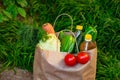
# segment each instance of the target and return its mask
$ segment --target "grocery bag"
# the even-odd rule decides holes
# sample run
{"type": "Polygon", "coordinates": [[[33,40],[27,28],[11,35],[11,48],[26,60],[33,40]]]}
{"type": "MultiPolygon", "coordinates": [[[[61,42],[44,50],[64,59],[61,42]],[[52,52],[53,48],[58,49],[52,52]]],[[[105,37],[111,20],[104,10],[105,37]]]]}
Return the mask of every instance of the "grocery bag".
{"type": "MultiPolygon", "coordinates": [[[[79,64],[79,63],[73,66],[67,66],[64,62],[64,58],[66,54],[69,54],[66,52],[60,52],[48,50],[44,50],[37,46],[36,45],[34,58],[33,71],[33,79],[36,80],[95,80],[96,74],[96,70],[97,54],[97,47],[93,49],[89,50],[87,50],[87,52],[90,56],[90,60],[85,64],[79,64]]],[[[73,24],[73,22],[71,16],[70,16],[66,14],[62,14],[62,15],[66,15],[69,16],[72,22],[71,27],[73,24]]],[[[61,15],[57,17],[55,21],[56,23],[57,18],[61,16],[61,15]]],[[[59,36],[58,32],[56,35],[59,36]]],[[[71,29],[72,31],[72,26],[71,29]]],[[[55,24],[54,25],[55,27],[55,24]]]]}
{"type": "Polygon", "coordinates": [[[97,53],[97,48],[90,50],[86,51],[90,54],[91,59],[85,64],[78,64],[72,67],[66,66],[63,60],[64,56],[68,53],[62,52],[58,52],[46,50],[42,50],[38,47],[36,47],[34,59],[33,74],[34,80],[95,80],[96,73],[96,69],[97,53]]]}

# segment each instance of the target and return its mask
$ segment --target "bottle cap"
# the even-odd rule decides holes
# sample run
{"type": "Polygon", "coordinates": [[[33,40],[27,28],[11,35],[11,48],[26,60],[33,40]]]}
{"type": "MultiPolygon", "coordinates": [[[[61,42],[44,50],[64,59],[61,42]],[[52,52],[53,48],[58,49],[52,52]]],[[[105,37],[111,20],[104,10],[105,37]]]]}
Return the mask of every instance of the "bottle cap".
{"type": "Polygon", "coordinates": [[[92,38],[91,34],[86,34],[85,37],[85,41],[91,41],[92,39],[92,38]]]}
{"type": "Polygon", "coordinates": [[[78,26],[77,24],[76,29],[81,30],[83,29],[83,26],[79,25],[78,26]]]}

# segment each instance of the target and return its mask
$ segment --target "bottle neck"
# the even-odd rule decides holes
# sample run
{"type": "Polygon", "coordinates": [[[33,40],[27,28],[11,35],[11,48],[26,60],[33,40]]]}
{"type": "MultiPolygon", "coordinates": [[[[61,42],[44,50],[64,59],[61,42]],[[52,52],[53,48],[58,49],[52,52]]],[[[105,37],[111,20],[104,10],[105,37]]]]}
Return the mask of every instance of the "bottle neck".
{"type": "Polygon", "coordinates": [[[76,38],[80,35],[82,31],[81,30],[77,30],[76,34],[76,38]]]}
{"type": "Polygon", "coordinates": [[[89,50],[88,49],[88,43],[91,41],[86,41],[85,47],[85,51],[89,50]]]}

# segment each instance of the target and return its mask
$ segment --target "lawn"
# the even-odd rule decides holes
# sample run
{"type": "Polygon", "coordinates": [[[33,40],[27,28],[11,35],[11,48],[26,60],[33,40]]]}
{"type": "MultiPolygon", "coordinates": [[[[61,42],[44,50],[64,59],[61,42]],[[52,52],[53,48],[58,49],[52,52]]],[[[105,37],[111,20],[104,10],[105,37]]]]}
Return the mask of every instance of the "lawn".
{"type": "MultiPolygon", "coordinates": [[[[96,80],[120,80],[120,32],[120,0],[0,0],[0,64],[2,64],[2,68],[0,68],[0,72],[1,71],[9,67],[10,68],[18,67],[24,69],[28,69],[26,70],[32,71],[34,56],[35,47],[38,42],[42,37],[40,36],[44,36],[44,32],[41,29],[42,24],[48,22],[52,24],[53,24],[56,18],[59,14],[66,13],[70,15],[73,19],[73,31],[75,30],[75,26],[79,24],[83,25],[85,27],[89,26],[96,27],[96,28],[98,32],[96,41],[97,43],[98,52],[97,63],[97,69],[96,80]]],[[[58,19],[56,23],[55,30],[56,32],[61,30],[64,29],[69,29],[71,24],[71,22],[69,18],[65,16],[63,16],[58,19]]]]}

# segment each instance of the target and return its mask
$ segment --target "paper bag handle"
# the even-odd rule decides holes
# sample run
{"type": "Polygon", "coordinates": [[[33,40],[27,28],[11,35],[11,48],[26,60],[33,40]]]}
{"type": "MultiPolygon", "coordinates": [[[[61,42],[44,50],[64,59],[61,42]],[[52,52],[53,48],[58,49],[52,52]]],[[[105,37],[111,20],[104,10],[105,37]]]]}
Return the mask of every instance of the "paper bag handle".
{"type": "MultiPolygon", "coordinates": [[[[70,18],[71,22],[71,26],[70,30],[66,29],[65,29],[61,31],[66,31],[71,33],[75,39],[76,44],[77,52],[79,52],[78,46],[75,35],[72,31],[73,27],[73,21],[72,17],[68,14],[67,13],[63,13],[59,15],[58,15],[55,20],[53,26],[54,29],[56,22],[58,19],[60,17],[64,15],[64,16],[68,16],[70,18]]],[[[59,36],[59,35],[58,34],[58,36],[59,36]]]]}
{"type": "Polygon", "coordinates": [[[71,29],[70,29],[72,32],[73,25],[73,21],[72,17],[68,14],[67,13],[63,13],[59,15],[58,15],[55,20],[53,26],[54,27],[55,27],[56,21],[57,21],[59,17],[64,15],[69,17],[71,21],[71,29]]]}

